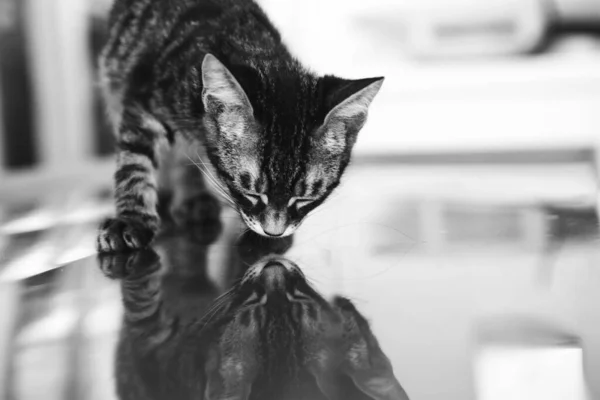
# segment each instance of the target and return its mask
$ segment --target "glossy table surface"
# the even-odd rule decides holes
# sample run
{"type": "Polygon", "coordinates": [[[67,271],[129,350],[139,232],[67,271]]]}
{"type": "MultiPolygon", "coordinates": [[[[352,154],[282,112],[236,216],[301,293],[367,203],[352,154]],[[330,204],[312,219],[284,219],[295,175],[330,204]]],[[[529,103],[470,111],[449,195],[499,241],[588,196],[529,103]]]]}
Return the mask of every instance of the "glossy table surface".
{"type": "MultiPolygon", "coordinates": [[[[515,365],[526,365],[530,348],[547,348],[552,359],[555,349],[572,350],[563,370],[548,370],[546,375],[564,378],[545,382],[554,392],[565,391],[573,400],[600,397],[600,277],[596,214],[576,201],[565,205],[563,201],[537,203],[493,196],[494,201],[458,191],[450,196],[432,195],[411,197],[399,184],[390,184],[390,178],[403,173],[379,168],[358,169],[349,174],[343,187],[299,229],[291,244],[250,239],[234,210],[223,208],[219,221],[209,217],[206,223],[162,235],[152,249],[177,272],[180,280],[169,282],[172,302],[186,302],[186,312],[202,318],[212,299],[229,288],[238,268],[248,268],[261,254],[281,253],[298,264],[311,283],[326,299],[338,294],[349,298],[369,322],[401,385],[413,399],[491,399],[486,388],[494,386],[494,377],[506,376],[499,360],[513,357],[515,365]],[[574,224],[576,233],[559,238],[548,231],[558,224],[568,231],[574,224]],[[525,350],[512,357],[510,352],[491,353],[489,349],[506,348],[525,350]],[[200,275],[205,284],[194,286],[200,275]]],[[[0,399],[117,399],[115,359],[125,311],[122,295],[122,280],[105,276],[108,270],[94,251],[95,226],[112,210],[110,195],[100,192],[75,192],[53,195],[34,204],[4,207],[0,232],[0,399]]],[[[426,174],[412,180],[428,179],[426,174]]]]}

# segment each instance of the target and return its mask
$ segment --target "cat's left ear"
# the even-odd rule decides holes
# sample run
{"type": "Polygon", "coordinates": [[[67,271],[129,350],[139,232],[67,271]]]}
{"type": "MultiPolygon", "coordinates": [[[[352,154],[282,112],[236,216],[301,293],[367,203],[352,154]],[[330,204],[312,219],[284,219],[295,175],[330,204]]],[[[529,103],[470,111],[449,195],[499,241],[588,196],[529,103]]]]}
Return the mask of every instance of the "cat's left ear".
{"type": "Polygon", "coordinates": [[[338,296],[334,301],[335,307],[341,312],[344,322],[344,329],[347,340],[343,366],[343,373],[352,379],[357,388],[374,400],[409,400],[408,396],[396,378],[390,361],[381,349],[366,320],[349,300],[338,296]]]}
{"type": "Polygon", "coordinates": [[[320,130],[320,134],[322,141],[322,146],[334,153],[338,153],[347,148],[348,143],[351,147],[356,140],[356,136],[367,120],[369,107],[382,86],[384,78],[380,77],[356,80],[346,80],[330,77],[324,78],[325,90],[329,92],[326,96],[326,107],[331,108],[325,118],[324,123],[320,130]]]}
{"type": "Polygon", "coordinates": [[[246,131],[247,126],[253,115],[253,109],[249,100],[245,92],[239,83],[229,70],[215,57],[209,53],[205,55],[202,65],[202,81],[203,85],[202,98],[205,112],[220,124],[220,129],[226,135],[233,139],[242,137],[246,131]]]}

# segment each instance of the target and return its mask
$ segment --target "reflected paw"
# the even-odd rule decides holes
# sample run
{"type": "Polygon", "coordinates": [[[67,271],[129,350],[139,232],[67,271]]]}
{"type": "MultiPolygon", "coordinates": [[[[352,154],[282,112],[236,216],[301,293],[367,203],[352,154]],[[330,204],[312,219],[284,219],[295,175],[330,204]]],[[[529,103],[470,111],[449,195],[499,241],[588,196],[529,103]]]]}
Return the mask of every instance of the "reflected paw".
{"type": "Polygon", "coordinates": [[[217,199],[213,195],[208,192],[204,192],[188,198],[175,206],[171,212],[176,223],[181,226],[201,224],[218,219],[221,211],[221,206],[217,199]]]}
{"type": "Polygon", "coordinates": [[[106,219],[100,226],[97,241],[97,250],[102,253],[109,252],[115,252],[140,249],[149,244],[152,240],[157,230],[157,223],[153,221],[151,222],[145,222],[139,219],[118,217],[106,219]]]}
{"type": "Polygon", "coordinates": [[[104,275],[111,279],[121,279],[133,276],[142,272],[146,272],[150,273],[160,266],[160,258],[156,252],[150,248],[142,250],[124,253],[100,253],[98,256],[98,265],[104,275]]]}

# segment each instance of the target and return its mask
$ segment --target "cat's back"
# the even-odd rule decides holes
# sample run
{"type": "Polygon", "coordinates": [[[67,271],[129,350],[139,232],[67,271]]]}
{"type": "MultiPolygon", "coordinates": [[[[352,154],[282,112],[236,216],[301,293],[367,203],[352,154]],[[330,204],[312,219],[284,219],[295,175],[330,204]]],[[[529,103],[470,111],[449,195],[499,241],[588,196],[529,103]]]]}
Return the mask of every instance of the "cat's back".
{"type": "Polygon", "coordinates": [[[168,62],[191,53],[212,53],[226,63],[259,57],[264,58],[279,53],[287,53],[278,31],[258,4],[252,0],[116,0],[112,8],[109,19],[110,38],[103,51],[102,59],[116,61],[121,65],[134,64],[136,60],[143,56],[168,62]]]}

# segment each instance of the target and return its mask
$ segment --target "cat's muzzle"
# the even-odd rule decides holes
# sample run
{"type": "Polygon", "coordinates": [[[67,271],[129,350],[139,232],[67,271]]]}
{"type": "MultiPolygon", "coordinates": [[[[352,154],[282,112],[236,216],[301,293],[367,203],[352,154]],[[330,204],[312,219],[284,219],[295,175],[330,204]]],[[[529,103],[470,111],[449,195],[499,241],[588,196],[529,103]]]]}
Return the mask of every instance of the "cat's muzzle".
{"type": "Polygon", "coordinates": [[[245,274],[243,281],[262,279],[268,287],[277,282],[284,282],[288,277],[297,276],[303,276],[299,268],[291,261],[281,256],[272,254],[264,257],[253,265],[245,274]]]}

